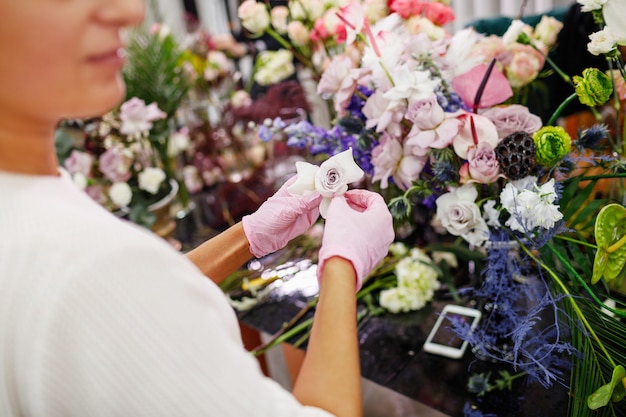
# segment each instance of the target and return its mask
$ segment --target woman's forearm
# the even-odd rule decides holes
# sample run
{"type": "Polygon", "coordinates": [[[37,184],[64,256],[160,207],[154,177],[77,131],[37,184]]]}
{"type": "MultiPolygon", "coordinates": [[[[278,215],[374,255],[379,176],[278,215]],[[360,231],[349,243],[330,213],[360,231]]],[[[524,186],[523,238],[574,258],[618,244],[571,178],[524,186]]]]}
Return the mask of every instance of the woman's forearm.
{"type": "Polygon", "coordinates": [[[356,417],[362,415],[362,395],[357,331],[356,298],[355,289],[356,275],[350,262],[342,258],[334,257],[326,261],[321,286],[319,299],[305,358],[297,380],[294,386],[293,393],[301,403],[318,407],[326,410],[339,417],[356,417]]]}
{"type": "Polygon", "coordinates": [[[205,242],[185,255],[208,277],[218,284],[225,278],[252,258],[249,248],[249,243],[244,232],[243,227],[241,223],[237,223],[228,229],[205,242]]]}

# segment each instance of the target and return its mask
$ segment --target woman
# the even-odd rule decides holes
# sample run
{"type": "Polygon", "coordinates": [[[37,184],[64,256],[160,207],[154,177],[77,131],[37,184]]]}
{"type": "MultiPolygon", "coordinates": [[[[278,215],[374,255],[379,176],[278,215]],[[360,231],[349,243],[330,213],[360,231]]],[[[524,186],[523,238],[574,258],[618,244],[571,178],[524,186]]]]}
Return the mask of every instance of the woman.
{"type": "Polygon", "coordinates": [[[123,64],[120,29],[141,23],[144,11],[142,0],[0,0],[0,55],[3,59],[0,68],[0,415],[4,417],[25,416],[169,416],[356,416],[360,414],[360,381],[356,328],[355,285],[384,255],[393,237],[390,215],[380,195],[358,190],[334,199],[329,208],[320,257],[320,298],[307,355],[292,395],[262,375],[257,363],[242,347],[235,316],[218,287],[207,276],[217,282],[251,258],[282,248],[290,239],[305,231],[317,217],[318,196],[296,198],[282,189],[243,221],[184,257],[146,231],[116,219],[77,189],[59,167],[54,146],[54,129],[60,119],[100,115],[116,105],[125,96],[120,70],[123,64]]]}

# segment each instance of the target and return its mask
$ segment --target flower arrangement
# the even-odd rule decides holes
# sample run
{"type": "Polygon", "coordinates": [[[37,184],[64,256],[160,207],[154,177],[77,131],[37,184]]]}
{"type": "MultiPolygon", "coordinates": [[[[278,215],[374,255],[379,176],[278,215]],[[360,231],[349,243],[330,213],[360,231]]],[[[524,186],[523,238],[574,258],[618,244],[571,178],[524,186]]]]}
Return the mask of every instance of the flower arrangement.
{"type": "MultiPolygon", "coordinates": [[[[561,24],[547,17],[534,29],[516,20],[503,37],[481,35],[468,28],[451,35],[436,24],[407,27],[408,18],[399,9],[371,25],[361,4],[353,1],[333,14],[345,30],[345,40],[322,68],[318,92],[332,101],[337,116],[330,129],[304,122],[274,129],[287,135],[287,144],[306,150],[318,161],[352,148],[356,162],[368,176],[362,184],[384,194],[397,221],[397,237],[410,247],[465,247],[483,256],[476,264],[480,274],[479,284],[456,292],[483,309],[485,318],[476,331],[457,329],[479,359],[498,362],[511,371],[548,388],[555,383],[569,386],[572,397],[570,415],[590,415],[600,409],[603,415],[618,415],[626,395],[626,354],[620,341],[625,330],[624,263],[620,260],[624,245],[624,209],[607,195],[596,195],[599,180],[624,178],[619,146],[613,155],[602,148],[612,141],[611,130],[601,124],[572,133],[557,124],[564,108],[575,99],[594,109],[611,99],[624,74],[616,44],[624,43],[608,14],[622,17],[626,4],[621,0],[580,2],[608,27],[591,37],[590,50],[606,54],[618,72],[611,76],[593,67],[580,74],[563,74],[547,56],[561,24]],[[572,94],[545,122],[522,103],[523,90],[540,77],[546,66],[571,83],[572,94]]],[[[369,277],[373,284],[363,290],[380,289],[379,302],[398,312],[423,307],[418,292],[410,295],[415,304],[395,302],[408,293],[390,288],[408,288],[401,269],[389,274],[399,264],[393,254],[369,277]]],[[[482,381],[489,390],[507,385],[482,381]]],[[[401,264],[420,265],[409,258],[401,264]]],[[[471,390],[480,398],[484,390],[471,390]]],[[[395,5],[419,4],[407,1],[395,5]]]]}
{"type": "MultiPolygon", "coordinates": [[[[102,117],[80,120],[70,120],[62,122],[57,135],[57,148],[60,161],[73,177],[76,183],[105,208],[146,227],[153,228],[158,219],[157,210],[166,196],[170,202],[175,199],[184,205],[187,195],[178,164],[178,156],[187,150],[190,142],[186,129],[177,123],[178,110],[189,89],[189,84],[182,74],[180,62],[181,48],[166,26],[142,27],[128,34],[127,48],[127,61],[123,70],[127,90],[125,102],[102,117]]],[[[167,235],[173,231],[171,218],[166,212],[167,228],[158,232],[167,235]]]]}

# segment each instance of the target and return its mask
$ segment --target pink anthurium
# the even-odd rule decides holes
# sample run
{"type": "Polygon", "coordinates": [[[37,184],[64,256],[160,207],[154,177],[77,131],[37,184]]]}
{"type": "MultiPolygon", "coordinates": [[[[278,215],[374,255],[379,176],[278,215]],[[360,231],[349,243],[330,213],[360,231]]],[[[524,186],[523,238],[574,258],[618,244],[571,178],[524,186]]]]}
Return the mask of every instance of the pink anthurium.
{"type": "Polygon", "coordinates": [[[452,81],[452,87],[467,106],[475,109],[480,108],[487,108],[502,103],[512,96],[513,94],[509,81],[497,68],[481,63],[464,73],[455,77],[452,81]],[[477,94],[481,91],[481,86],[483,86],[478,102],[476,103],[477,94]]]}

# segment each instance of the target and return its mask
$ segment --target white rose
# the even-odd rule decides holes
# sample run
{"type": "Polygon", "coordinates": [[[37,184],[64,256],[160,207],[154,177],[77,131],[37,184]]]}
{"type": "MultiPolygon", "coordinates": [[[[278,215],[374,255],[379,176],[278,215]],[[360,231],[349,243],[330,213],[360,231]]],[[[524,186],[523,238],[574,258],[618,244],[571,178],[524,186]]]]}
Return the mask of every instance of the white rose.
{"type": "Polygon", "coordinates": [[[178,155],[189,148],[190,144],[190,138],[187,130],[185,129],[177,132],[171,135],[168,142],[168,147],[167,152],[168,156],[173,157],[178,155]]]}
{"type": "Polygon", "coordinates": [[[138,174],[138,178],[139,184],[139,188],[153,194],[157,193],[162,182],[165,180],[166,176],[165,172],[160,168],[152,167],[148,167],[138,174]]]}
{"type": "Polygon", "coordinates": [[[460,236],[472,244],[477,245],[481,245],[488,238],[488,229],[478,207],[475,203],[478,194],[474,185],[467,184],[458,188],[454,188],[448,193],[441,195],[436,201],[437,210],[436,214],[442,225],[449,233],[456,236],[460,236]]]}
{"type": "Polygon", "coordinates": [[[597,56],[608,53],[614,50],[617,40],[608,27],[606,27],[602,30],[589,35],[590,42],[587,44],[587,48],[590,53],[597,56]]]}
{"type": "Polygon", "coordinates": [[[333,156],[324,162],[318,167],[312,164],[300,161],[296,162],[297,178],[295,182],[288,188],[289,192],[296,195],[306,195],[315,192],[319,192],[323,197],[320,207],[320,214],[325,218],[326,212],[332,198],[336,196],[343,195],[347,190],[349,184],[359,180],[363,177],[364,173],[362,169],[357,165],[352,156],[352,148],[333,156]]]}
{"type": "Polygon", "coordinates": [[[287,31],[287,22],[289,14],[289,9],[285,6],[276,6],[271,9],[271,23],[275,30],[280,34],[285,34],[287,31]]]}
{"type": "Polygon", "coordinates": [[[87,186],[87,180],[86,176],[82,173],[80,172],[76,172],[72,177],[74,183],[79,189],[84,190],[87,186]]]}
{"type": "Polygon", "coordinates": [[[254,0],[246,0],[238,7],[238,15],[243,26],[252,33],[256,34],[264,32],[270,24],[270,15],[265,4],[254,0]]]}
{"type": "Polygon", "coordinates": [[[118,207],[124,207],[129,205],[132,199],[132,191],[129,185],[125,182],[116,182],[110,187],[109,192],[109,196],[114,204],[118,207]]]}
{"type": "Polygon", "coordinates": [[[284,49],[280,49],[276,51],[265,51],[260,53],[257,59],[259,67],[254,74],[254,78],[256,82],[263,86],[275,84],[287,78],[296,72],[293,62],[293,54],[288,50],[284,49]]]}
{"type": "Polygon", "coordinates": [[[296,20],[307,20],[313,22],[323,15],[326,8],[326,6],[323,1],[317,0],[293,0],[289,2],[289,6],[291,17],[296,20]]]}

